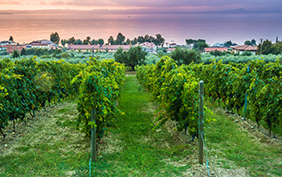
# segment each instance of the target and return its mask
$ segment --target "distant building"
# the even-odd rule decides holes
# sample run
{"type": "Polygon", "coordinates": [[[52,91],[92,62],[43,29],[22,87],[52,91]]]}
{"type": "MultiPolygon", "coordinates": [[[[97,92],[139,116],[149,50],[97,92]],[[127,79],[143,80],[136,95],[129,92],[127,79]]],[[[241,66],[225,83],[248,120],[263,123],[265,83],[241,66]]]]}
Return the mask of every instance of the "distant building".
{"type": "Polygon", "coordinates": [[[34,48],[48,49],[49,50],[52,48],[56,48],[57,46],[58,45],[49,40],[44,39],[42,40],[35,41],[31,42],[28,46],[27,44],[27,49],[34,48]]]}
{"type": "Polygon", "coordinates": [[[107,49],[109,53],[110,52],[115,52],[119,47],[123,48],[123,50],[129,50],[132,45],[69,45],[67,49],[70,51],[74,50],[74,51],[78,52],[80,50],[83,52],[87,51],[91,52],[93,47],[95,53],[98,48],[98,51],[105,52],[107,49]]]}
{"type": "Polygon", "coordinates": [[[0,51],[8,50],[7,49],[7,45],[0,45],[0,51]]]}
{"type": "Polygon", "coordinates": [[[231,47],[235,52],[236,53],[242,54],[247,51],[248,51],[255,55],[257,51],[257,46],[244,45],[240,45],[240,46],[231,47]]]}
{"type": "Polygon", "coordinates": [[[175,43],[170,43],[169,46],[169,48],[172,48],[177,46],[177,44],[175,43]]]}
{"type": "Polygon", "coordinates": [[[48,49],[48,50],[51,49],[51,45],[47,44],[33,43],[35,44],[30,44],[29,47],[31,48],[35,48],[48,49]]]}
{"type": "Polygon", "coordinates": [[[171,53],[173,50],[174,52],[176,48],[169,48],[165,50],[168,52],[166,53],[171,53]]]}
{"type": "Polygon", "coordinates": [[[156,51],[157,50],[157,46],[153,43],[147,42],[145,42],[138,45],[141,46],[143,49],[144,50],[151,53],[156,51]]]}
{"type": "Polygon", "coordinates": [[[229,50],[225,47],[211,47],[209,48],[204,48],[205,53],[210,53],[212,51],[217,51],[215,50],[222,52],[226,52],[229,50]]]}
{"type": "Polygon", "coordinates": [[[26,45],[22,45],[18,44],[14,45],[16,44],[10,44],[5,47],[8,49],[6,49],[8,53],[11,53],[9,54],[13,53],[14,50],[18,50],[20,53],[22,49],[25,48],[26,50],[26,45]]]}
{"type": "Polygon", "coordinates": [[[7,41],[1,41],[0,44],[0,46],[5,46],[9,44],[11,42],[7,41]]]}

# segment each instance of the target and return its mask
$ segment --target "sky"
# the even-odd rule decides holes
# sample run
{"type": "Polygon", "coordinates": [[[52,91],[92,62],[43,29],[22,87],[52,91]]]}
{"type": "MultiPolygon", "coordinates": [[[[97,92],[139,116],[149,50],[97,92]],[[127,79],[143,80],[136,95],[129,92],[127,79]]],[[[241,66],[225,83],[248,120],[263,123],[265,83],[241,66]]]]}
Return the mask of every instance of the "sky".
{"type": "Polygon", "coordinates": [[[0,0],[0,11],[4,11],[17,10],[40,10],[44,9],[51,10],[58,9],[67,10],[102,10],[127,11],[132,12],[132,10],[138,10],[138,12],[160,12],[164,13],[168,11],[171,12],[179,12],[212,11],[222,11],[238,9],[242,8],[248,11],[253,12],[282,12],[282,0],[98,0],[41,0],[0,0]]]}

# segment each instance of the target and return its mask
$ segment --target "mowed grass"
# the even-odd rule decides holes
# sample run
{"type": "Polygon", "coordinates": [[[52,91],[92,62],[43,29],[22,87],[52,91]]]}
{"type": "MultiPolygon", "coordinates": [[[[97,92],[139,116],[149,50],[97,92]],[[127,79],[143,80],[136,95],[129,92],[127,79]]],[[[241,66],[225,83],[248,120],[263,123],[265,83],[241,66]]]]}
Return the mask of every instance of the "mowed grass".
{"type": "Polygon", "coordinates": [[[88,155],[85,150],[87,143],[83,138],[77,137],[82,135],[75,130],[75,121],[72,119],[77,115],[76,106],[76,100],[69,100],[66,102],[59,105],[59,109],[52,112],[51,115],[47,120],[43,120],[39,125],[23,137],[18,139],[18,140],[13,147],[2,155],[0,155],[0,176],[70,176],[74,173],[76,169],[87,164],[84,159],[86,159],[88,155]],[[63,125],[68,123],[68,126],[63,125]]]}
{"type": "Polygon", "coordinates": [[[93,164],[92,172],[92,176],[182,176],[182,172],[183,172],[190,168],[189,164],[186,166],[180,166],[178,167],[167,163],[166,159],[170,159],[183,158],[192,152],[189,146],[174,144],[173,140],[169,133],[164,129],[159,132],[153,132],[151,127],[153,115],[149,102],[150,96],[138,83],[135,76],[126,77],[125,85],[118,103],[119,107],[126,115],[118,115],[118,122],[115,129],[110,129],[112,136],[118,138],[118,143],[116,145],[119,150],[109,153],[102,154],[102,158],[99,158],[97,162],[93,164]],[[169,147],[164,147],[163,145],[166,141],[169,145],[169,147]]]}
{"type": "Polygon", "coordinates": [[[248,132],[245,130],[240,129],[238,125],[231,119],[226,117],[223,113],[215,108],[217,104],[206,101],[206,105],[214,112],[214,116],[208,113],[206,116],[211,116],[217,120],[216,122],[212,122],[210,125],[206,125],[206,136],[208,144],[208,148],[215,149],[210,155],[217,156],[226,160],[222,160],[223,167],[228,168],[234,168],[234,164],[238,167],[243,167],[247,170],[247,174],[251,176],[282,176],[282,147],[277,145],[269,144],[259,141],[248,132]]]}

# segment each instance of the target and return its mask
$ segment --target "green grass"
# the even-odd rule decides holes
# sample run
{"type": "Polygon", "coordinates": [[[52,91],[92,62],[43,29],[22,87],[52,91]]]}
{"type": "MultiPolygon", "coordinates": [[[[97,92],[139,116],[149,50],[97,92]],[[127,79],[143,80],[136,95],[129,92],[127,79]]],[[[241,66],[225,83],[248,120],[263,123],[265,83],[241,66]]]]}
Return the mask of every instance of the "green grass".
{"type": "Polygon", "coordinates": [[[119,101],[119,108],[126,114],[118,116],[117,129],[111,129],[113,136],[117,136],[120,141],[117,145],[121,147],[121,151],[110,154],[102,154],[103,158],[99,158],[93,169],[92,176],[170,176],[172,175],[181,176],[183,172],[190,168],[189,164],[184,167],[178,167],[168,164],[165,159],[180,156],[184,157],[191,153],[191,147],[178,145],[175,145],[172,138],[166,130],[158,133],[152,131],[151,125],[152,121],[153,113],[148,110],[150,95],[138,85],[135,77],[127,77],[125,83],[124,90],[119,101]],[[171,146],[168,148],[161,147],[165,140],[171,146]]]}
{"type": "Polygon", "coordinates": [[[208,101],[206,101],[209,108],[214,111],[214,115],[208,114],[205,116],[211,116],[217,120],[216,122],[212,122],[211,124],[206,126],[206,136],[209,148],[216,149],[218,150],[211,155],[216,155],[224,158],[227,160],[223,163],[223,167],[228,168],[232,168],[227,162],[233,162],[236,166],[241,167],[245,167],[248,171],[249,176],[282,176],[282,165],[278,163],[282,161],[282,147],[277,146],[268,144],[262,143],[258,141],[251,135],[246,131],[240,130],[238,125],[232,121],[232,119],[228,118],[220,111],[216,111],[216,106],[208,101]]]}

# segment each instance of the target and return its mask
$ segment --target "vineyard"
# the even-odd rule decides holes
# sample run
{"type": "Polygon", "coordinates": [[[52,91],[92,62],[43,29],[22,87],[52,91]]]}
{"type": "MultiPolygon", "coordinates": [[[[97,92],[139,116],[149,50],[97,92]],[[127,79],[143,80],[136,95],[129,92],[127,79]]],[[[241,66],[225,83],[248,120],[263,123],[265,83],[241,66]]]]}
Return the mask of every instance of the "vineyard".
{"type": "MultiPolygon", "coordinates": [[[[221,60],[217,62],[213,61],[210,65],[194,64],[178,66],[175,61],[169,58],[163,58],[155,65],[142,66],[138,68],[137,78],[153,95],[156,101],[160,103],[159,110],[159,115],[160,125],[169,119],[177,121],[179,130],[188,129],[191,134],[196,134],[198,125],[197,119],[198,111],[198,83],[200,79],[204,81],[206,98],[210,98],[213,102],[218,101],[219,107],[223,102],[222,106],[227,109],[240,115],[255,119],[259,128],[261,122],[268,126],[270,136],[273,127],[281,127],[282,123],[282,84],[281,79],[282,71],[282,67],[278,60],[273,63],[267,63],[261,60],[253,60],[245,64],[237,64],[235,63],[223,64],[221,60]],[[242,113],[243,107],[249,105],[248,113],[245,107],[244,113],[242,113]]],[[[209,122],[213,120],[205,120],[209,122]]]]}
{"type": "Polygon", "coordinates": [[[156,63],[144,66],[138,66],[136,75],[125,75],[126,66],[111,59],[105,60],[99,60],[92,58],[85,63],[71,63],[63,60],[51,61],[37,61],[37,57],[12,61],[8,59],[0,59],[0,130],[3,137],[0,142],[4,149],[0,149],[0,176],[120,176],[241,176],[266,176],[281,175],[281,148],[277,146],[281,140],[272,134],[282,127],[282,86],[281,81],[282,67],[279,61],[266,63],[262,60],[252,60],[246,63],[231,63],[226,64],[221,61],[211,60],[209,64],[192,64],[179,66],[175,60],[165,56],[156,63]],[[255,121],[257,128],[264,127],[268,129],[269,136],[264,139],[253,139],[251,133],[240,129],[234,120],[226,117],[234,113],[245,118],[250,122],[255,121]],[[207,164],[199,165],[197,140],[201,135],[209,149],[204,158],[207,164]],[[95,162],[89,163],[89,138],[95,136],[98,151],[95,162]],[[29,124],[42,115],[49,118],[43,119],[36,130],[28,133],[21,133],[21,128],[25,129],[29,124]],[[203,123],[199,121],[199,99],[205,100],[203,123]],[[199,80],[204,80],[204,97],[199,95],[199,80]],[[11,137],[18,138],[14,146],[10,143],[11,137]],[[205,134],[198,129],[200,124],[204,124],[205,134]],[[265,142],[276,138],[278,143],[269,144],[265,142]],[[217,107],[223,108],[229,114],[222,114],[217,107]]]}
{"type": "Polygon", "coordinates": [[[115,100],[118,99],[120,86],[124,79],[124,66],[111,60],[98,61],[92,58],[87,64],[71,64],[63,60],[53,61],[43,61],[37,62],[35,58],[25,59],[13,62],[8,59],[0,60],[0,74],[1,78],[0,91],[1,100],[0,101],[0,131],[5,139],[5,135],[3,129],[8,125],[9,121],[13,122],[14,132],[15,130],[15,120],[20,119],[23,121],[27,113],[35,117],[35,111],[40,109],[40,107],[45,108],[47,100],[51,105],[51,102],[58,103],[65,97],[78,96],[80,100],[78,104],[78,108],[80,112],[78,120],[78,127],[81,122],[85,123],[82,131],[86,132],[86,136],[89,136],[90,126],[89,113],[92,107],[97,108],[97,123],[92,123],[93,127],[98,125],[98,131],[101,137],[105,127],[110,125],[114,120],[115,114],[121,112],[115,108],[115,100]]]}

